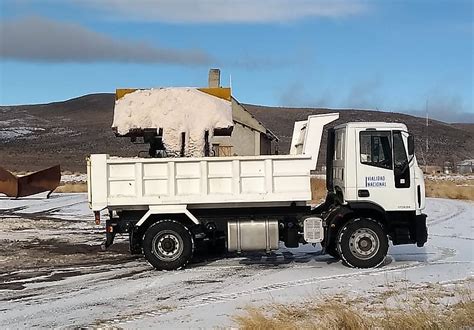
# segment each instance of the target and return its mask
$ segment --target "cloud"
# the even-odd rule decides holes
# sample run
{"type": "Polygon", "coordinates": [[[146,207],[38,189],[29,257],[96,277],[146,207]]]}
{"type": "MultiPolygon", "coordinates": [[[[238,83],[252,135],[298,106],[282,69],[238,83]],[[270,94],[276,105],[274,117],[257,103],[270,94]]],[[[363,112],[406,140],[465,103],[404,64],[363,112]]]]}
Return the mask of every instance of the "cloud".
{"type": "Polygon", "coordinates": [[[426,108],[428,111],[428,116],[430,119],[434,119],[450,123],[474,123],[474,113],[467,111],[467,107],[462,97],[455,95],[448,96],[441,93],[438,95],[434,95],[428,98],[427,104],[424,104],[416,109],[411,109],[404,111],[402,111],[420,117],[426,117],[426,108]]]}
{"type": "Polygon", "coordinates": [[[331,94],[327,90],[317,95],[313,93],[309,93],[306,89],[305,85],[301,81],[296,81],[288,85],[279,96],[279,101],[281,106],[298,107],[313,108],[321,108],[330,107],[332,99],[331,94]]]}
{"type": "Polygon", "coordinates": [[[20,19],[0,22],[0,57],[6,59],[46,62],[102,62],[106,61],[115,62],[158,63],[186,65],[204,65],[212,62],[210,56],[199,50],[181,50],[155,47],[143,42],[120,40],[111,37],[88,29],[77,24],[54,21],[39,17],[28,17],[20,19]]]}
{"type": "Polygon", "coordinates": [[[286,87],[286,89],[280,95],[280,101],[282,105],[310,107],[326,107],[356,109],[378,109],[383,106],[379,92],[383,80],[378,77],[374,77],[355,83],[346,93],[341,87],[332,86],[315,92],[315,88],[311,88],[311,93],[308,87],[301,82],[294,82],[286,87]],[[334,95],[338,95],[337,99],[334,95]]]}
{"type": "Polygon", "coordinates": [[[298,63],[292,58],[278,58],[271,56],[259,56],[251,55],[247,53],[239,54],[236,59],[223,62],[224,65],[228,65],[231,67],[239,68],[250,71],[259,70],[271,70],[278,69],[282,67],[287,67],[296,65],[298,63]]]}
{"type": "Polygon", "coordinates": [[[74,4],[104,11],[118,18],[127,20],[156,21],[174,23],[271,23],[286,22],[317,17],[336,18],[362,14],[369,10],[367,3],[358,0],[229,0],[134,0],[71,0],[74,4]]]}
{"type": "Polygon", "coordinates": [[[349,108],[357,108],[376,109],[381,106],[381,98],[378,94],[380,88],[382,84],[382,79],[379,77],[374,77],[367,80],[360,81],[356,84],[352,86],[345,101],[341,106],[349,108]]]}
{"type": "MultiPolygon", "coordinates": [[[[426,107],[425,102],[417,106],[408,106],[407,104],[389,105],[385,104],[382,96],[379,92],[379,88],[382,84],[381,79],[375,78],[357,83],[349,90],[347,98],[340,100],[333,95],[341,95],[341,90],[337,88],[321,90],[318,94],[308,92],[307,86],[300,82],[294,82],[288,85],[279,95],[280,106],[301,107],[320,107],[338,109],[355,109],[378,110],[388,112],[398,112],[424,118],[426,115],[426,107]],[[338,93],[334,93],[337,89],[338,93]]],[[[449,123],[474,123],[474,112],[470,103],[458,95],[450,95],[449,93],[436,90],[438,92],[429,94],[427,107],[429,118],[449,123]]]]}

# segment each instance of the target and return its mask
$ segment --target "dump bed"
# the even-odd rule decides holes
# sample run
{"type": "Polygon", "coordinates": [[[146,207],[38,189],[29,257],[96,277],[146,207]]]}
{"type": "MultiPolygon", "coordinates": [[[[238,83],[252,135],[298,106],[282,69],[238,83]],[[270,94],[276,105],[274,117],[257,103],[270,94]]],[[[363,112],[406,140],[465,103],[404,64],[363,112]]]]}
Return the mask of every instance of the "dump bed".
{"type": "Polygon", "coordinates": [[[96,212],[105,208],[146,209],[155,205],[195,205],[215,207],[219,204],[240,204],[284,202],[288,204],[294,202],[306,202],[311,200],[310,171],[316,168],[319,150],[324,126],[338,118],[338,114],[310,115],[306,121],[296,122],[292,138],[290,155],[256,156],[168,158],[127,158],[111,157],[105,154],[93,154],[88,160],[88,195],[91,208],[96,212]]]}
{"type": "Polygon", "coordinates": [[[234,203],[284,202],[300,201],[305,202],[311,200],[310,171],[312,166],[311,155],[252,156],[187,158],[127,158],[111,157],[105,154],[93,154],[88,161],[88,170],[89,200],[91,208],[95,211],[110,207],[114,207],[162,205],[176,205],[234,203]]]}

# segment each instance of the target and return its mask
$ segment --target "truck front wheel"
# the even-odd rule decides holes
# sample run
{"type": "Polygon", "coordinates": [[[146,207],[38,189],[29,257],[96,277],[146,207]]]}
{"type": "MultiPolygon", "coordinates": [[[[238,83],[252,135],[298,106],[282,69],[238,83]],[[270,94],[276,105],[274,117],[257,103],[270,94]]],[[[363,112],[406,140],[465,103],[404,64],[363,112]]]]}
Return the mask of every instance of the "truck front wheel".
{"type": "Polygon", "coordinates": [[[352,267],[361,268],[367,268],[376,267],[384,261],[388,250],[388,239],[382,227],[377,221],[366,218],[359,218],[348,221],[340,230],[337,239],[337,249],[341,257],[346,264],[352,267]]]}
{"type": "Polygon", "coordinates": [[[173,220],[162,220],[150,226],[145,233],[143,241],[143,249],[145,257],[152,266],[159,270],[174,270],[182,268],[191,260],[194,250],[194,243],[192,235],[186,227],[180,223],[173,220]]]}

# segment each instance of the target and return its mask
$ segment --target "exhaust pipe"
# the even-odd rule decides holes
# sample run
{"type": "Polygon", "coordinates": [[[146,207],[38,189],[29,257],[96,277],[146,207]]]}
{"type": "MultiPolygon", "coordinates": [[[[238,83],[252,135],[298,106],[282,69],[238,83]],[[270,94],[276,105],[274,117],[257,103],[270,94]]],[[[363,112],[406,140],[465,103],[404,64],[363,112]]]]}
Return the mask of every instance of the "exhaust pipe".
{"type": "Polygon", "coordinates": [[[58,165],[23,176],[17,176],[0,167],[0,192],[10,197],[18,198],[36,194],[42,192],[49,191],[47,198],[49,198],[50,194],[59,186],[61,178],[60,165],[58,165]]]}

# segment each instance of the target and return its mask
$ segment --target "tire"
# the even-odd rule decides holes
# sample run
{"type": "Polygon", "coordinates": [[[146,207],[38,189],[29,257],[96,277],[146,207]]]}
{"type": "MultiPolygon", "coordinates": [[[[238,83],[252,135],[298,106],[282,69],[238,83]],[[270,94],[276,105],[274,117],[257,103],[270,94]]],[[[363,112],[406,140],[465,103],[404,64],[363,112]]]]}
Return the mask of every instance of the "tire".
{"type": "Polygon", "coordinates": [[[158,270],[174,270],[182,268],[192,259],[194,248],[194,243],[193,236],[185,226],[180,223],[173,220],[162,220],[150,226],[145,233],[143,241],[143,250],[145,257],[150,264],[158,270]]]}
{"type": "Polygon", "coordinates": [[[358,218],[348,221],[340,230],[337,239],[337,250],[344,263],[350,267],[359,268],[370,268],[379,266],[385,259],[388,249],[388,238],[382,227],[377,221],[367,218],[358,218]]]}

